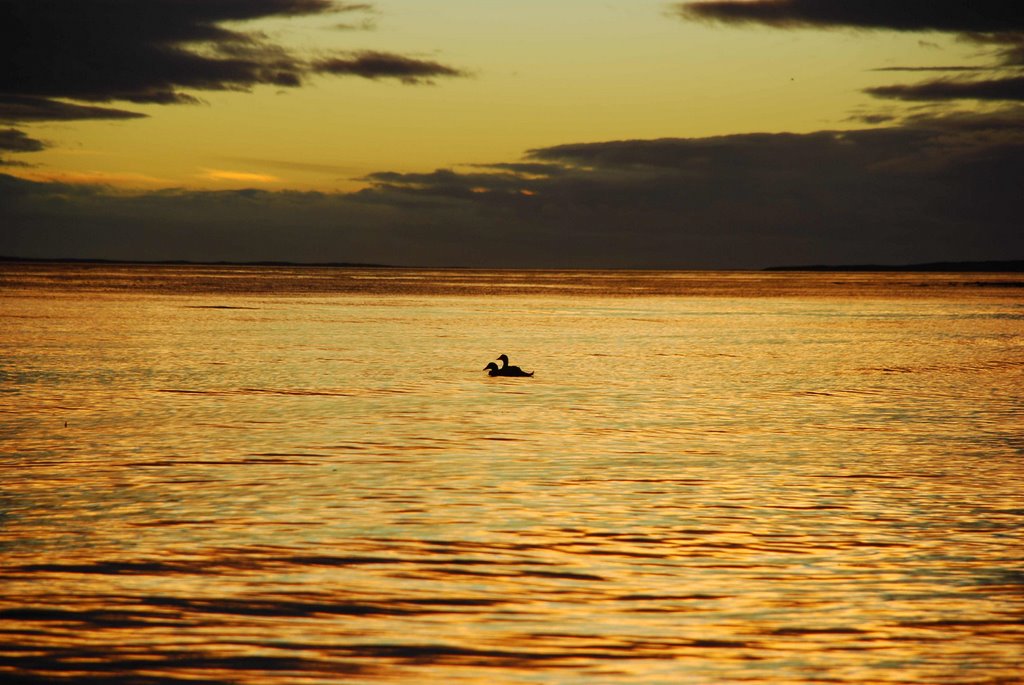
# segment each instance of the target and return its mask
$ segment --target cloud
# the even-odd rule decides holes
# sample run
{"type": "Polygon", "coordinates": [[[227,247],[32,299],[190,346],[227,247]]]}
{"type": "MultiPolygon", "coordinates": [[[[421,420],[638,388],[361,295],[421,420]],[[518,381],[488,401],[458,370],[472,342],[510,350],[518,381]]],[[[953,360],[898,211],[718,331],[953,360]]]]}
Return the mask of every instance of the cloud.
{"type": "MultiPolygon", "coordinates": [[[[942,32],[955,34],[967,41],[995,46],[996,61],[987,70],[1014,69],[1007,74],[976,80],[940,80],[908,85],[897,85],[871,88],[864,91],[873,96],[906,100],[939,102],[963,99],[1021,101],[1021,78],[1014,68],[1024,65],[1024,13],[1018,3],[1001,0],[930,0],[926,2],[853,2],[845,0],[700,0],[695,2],[678,3],[675,7],[677,14],[685,19],[732,24],[756,24],[787,29],[803,28],[885,30],[909,32],[942,32]]],[[[963,71],[982,70],[975,66],[946,66],[942,67],[896,67],[883,70],[918,71],[924,70],[963,71]]]]}
{"type": "Polygon", "coordinates": [[[996,54],[999,58],[999,65],[1006,67],[1024,67],[1024,29],[1015,29],[1017,30],[992,33],[971,33],[963,34],[963,39],[979,44],[996,46],[996,54]]]}
{"type": "Polygon", "coordinates": [[[1000,259],[1024,254],[1024,238],[1019,229],[1019,179],[1024,176],[1024,107],[998,113],[918,116],[884,128],[792,134],[758,134],[575,143],[534,149],[521,160],[419,173],[379,172],[363,178],[368,187],[355,193],[307,193],[263,191],[159,191],[129,195],[100,188],[0,178],[0,254],[168,259],[346,261],[434,266],[743,268],[795,263],[884,263],[1000,259]]]}
{"type": "Polygon", "coordinates": [[[0,129],[0,151],[15,152],[30,152],[43,150],[45,146],[41,141],[32,138],[23,132],[15,129],[0,129]]]}
{"type": "Polygon", "coordinates": [[[399,207],[359,202],[346,195],[309,192],[249,190],[201,191],[167,190],[133,193],[118,192],[103,186],[31,181],[0,174],[0,241],[0,254],[102,257],[118,259],[167,259],[260,261],[287,260],[316,262],[331,261],[338,255],[347,255],[342,261],[377,263],[443,264],[447,260],[470,262],[474,247],[466,241],[466,226],[446,221],[443,208],[423,217],[399,207]]]}
{"type": "Polygon", "coordinates": [[[482,165],[474,165],[481,168],[495,169],[512,172],[524,176],[530,176],[549,177],[560,174],[562,169],[559,165],[533,162],[504,162],[482,165]]]}
{"type": "Polygon", "coordinates": [[[358,23],[339,23],[334,26],[335,29],[341,31],[372,31],[376,30],[377,26],[376,22],[371,19],[365,19],[358,23]]]}
{"type": "Polygon", "coordinates": [[[412,173],[380,172],[372,174],[362,179],[372,184],[372,190],[366,191],[362,194],[364,200],[370,200],[383,194],[388,202],[400,199],[416,198],[422,200],[428,198],[451,199],[473,199],[482,194],[488,194],[492,199],[499,194],[517,194],[524,190],[530,191],[536,183],[517,173],[490,172],[460,173],[450,169],[441,169],[428,173],[412,173]]]}
{"type": "Polygon", "coordinates": [[[396,78],[404,82],[419,82],[425,78],[459,75],[453,68],[386,53],[366,53],[347,70],[330,68],[331,60],[312,60],[258,32],[240,29],[241,23],[261,19],[321,15],[369,10],[365,3],[337,3],[326,0],[210,0],[202,2],[165,0],[8,0],[0,4],[0,117],[8,121],[31,121],[52,119],[128,118],[139,115],[121,110],[66,103],[66,100],[89,103],[124,102],[167,105],[196,103],[195,91],[248,90],[261,84],[287,88],[300,87],[310,75],[325,73],[350,74],[370,78],[396,78]]]}
{"type": "Polygon", "coordinates": [[[964,80],[942,79],[907,85],[895,85],[870,88],[864,91],[877,97],[916,101],[929,101],[971,99],[995,101],[1024,101],[1024,76],[1007,78],[964,80]]]}
{"type": "Polygon", "coordinates": [[[1016,3],[1003,0],[933,0],[909,2],[893,2],[837,0],[702,0],[676,4],[677,12],[685,18],[730,23],[754,23],[786,28],[807,27],[829,28],[844,27],[906,31],[974,32],[983,33],[1024,30],[1024,15],[1016,3]]]}
{"type": "Polygon", "coordinates": [[[872,71],[885,72],[969,72],[988,71],[989,67],[965,66],[919,66],[915,67],[911,66],[903,66],[883,67],[872,69],[872,71]]]}
{"type": "Polygon", "coordinates": [[[87,105],[79,105],[46,98],[0,94],[0,121],[17,122],[62,121],[98,119],[126,119],[141,118],[146,115],[119,109],[87,105]]]}
{"type": "Polygon", "coordinates": [[[224,161],[263,168],[272,168],[285,170],[323,174],[334,174],[338,176],[348,177],[354,175],[359,167],[350,165],[316,163],[291,160],[285,160],[250,157],[224,157],[224,161]]]}
{"type": "Polygon", "coordinates": [[[301,78],[302,66],[288,51],[254,34],[223,28],[223,22],[330,12],[332,5],[326,0],[216,0],[209,2],[106,0],[16,0],[4,3],[0,48],[6,68],[0,76],[0,92],[25,96],[73,98],[77,100],[105,102],[114,100],[163,104],[194,101],[181,88],[204,90],[243,89],[257,84],[296,85],[301,78]]]}
{"type": "Polygon", "coordinates": [[[847,118],[848,121],[853,121],[868,124],[876,125],[895,121],[897,117],[891,113],[875,112],[869,113],[856,113],[847,118]]]}
{"type": "Polygon", "coordinates": [[[280,178],[267,174],[217,169],[204,169],[201,177],[207,180],[262,184],[280,182],[280,178]]]}
{"type": "MultiPolygon", "coordinates": [[[[377,29],[376,21],[372,18],[365,18],[356,22],[341,22],[334,25],[334,29],[344,31],[372,31],[377,29]]],[[[355,12],[362,12],[376,14],[376,10],[373,5],[366,3],[344,3],[343,7],[344,11],[355,12]]]]}
{"type": "Polygon", "coordinates": [[[362,51],[343,58],[339,57],[321,60],[312,63],[311,68],[314,72],[338,75],[354,75],[370,79],[393,78],[407,84],[415,84],[430,83],[433,77],[454,76],[465,76],[464,72],[433,61],[423,60],[397,55],[372,51],[362,51]]]}
{"type": "Polygon", "coordinates": [[[526,162],[493,164],[493,172],[441,170],[430,173],[378,173],[366,178],[373,186],[354,198],[424,216],[440,214],[480,236],[466,235],[469,244],[500,246],[491,260],[506,260],[505,265],[561,266],[755,266],[794,262],[892,262],[940,259],[996,259],[1024,251],[1024,237],[1019,235],[1015,181],[1024,173],[1024,120],[1018,111],[993,115],[926,117],[885,129],[799,134],[749,134],[690,139],[629,140],[559,145],[528,151],[526,162]]]}
{"type": "MultiPolygon", "coordinates": [[[[46,146],[42,141],[32,138],[22,131],[12,128],[10,129],[0,129],[0,153],[25,153],[43,150],[46,146]]],[[[11,167],[15,166],[24,167],[29,165],[24,162],[10,159],[0,156],[0,166],[6,166],[11,167]]]]}
{"type": "Polygon", "coordinates": [[[34,181],[49,184],[62,184],[99,187],[103,188],[126,187],[155,189],[168,187],[172,182],[168,179],[139,173],[125,172],[83,171],[54,170],[43,167],[34,167],[29,171],[19,172],[19,177],[25,180],[34,181]]]}

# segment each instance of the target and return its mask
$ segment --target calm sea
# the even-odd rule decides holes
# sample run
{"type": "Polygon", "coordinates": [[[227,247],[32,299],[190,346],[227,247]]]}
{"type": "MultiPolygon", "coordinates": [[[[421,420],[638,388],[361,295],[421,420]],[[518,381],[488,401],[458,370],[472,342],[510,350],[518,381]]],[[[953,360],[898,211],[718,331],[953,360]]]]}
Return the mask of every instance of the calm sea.
{"type": "Polygon", "coordinates": [[[0,677],[10,683],[555,683],[569,685],[663,683],[1021,683],[1024,636],[1024,279],[1019,275],[636,272],[509,272],[6,264],[0,271],[0,677]],[[481,369],[502,352],[536,376],[491,379],[481,369]]]}

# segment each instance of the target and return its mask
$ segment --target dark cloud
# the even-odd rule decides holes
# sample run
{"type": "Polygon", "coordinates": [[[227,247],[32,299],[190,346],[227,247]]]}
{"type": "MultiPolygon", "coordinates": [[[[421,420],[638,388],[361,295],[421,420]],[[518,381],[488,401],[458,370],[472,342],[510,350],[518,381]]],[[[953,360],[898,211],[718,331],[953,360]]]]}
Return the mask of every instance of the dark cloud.
{"type": "Polygon", "coordinates": [[[1024,67],[1024,30],[1010,31],[985,34],[981,33],[971,33],[963,34],[963,39],[982,45],[995,46],[996,55],[999,59],[999,65],[1006,67],[1024,67]]]}
{"type": "Polygon", "coordinates": [[[7,179],[0,183],[0,223],[10,228],[0,235],[0,253],[28,256],[101,256],[127,258],[337,261],[466,266],[743,268],[785,263],[890,263],[999,259],[1024,254],[1024,236],[1019,229],[1019,179],[1024,177],[1024,110],[1018,108],[995,114],[918,117],[886,128],[801,134],[750,134],[688,139],[629,140],[559,145],[530,151],[525,160],[423,173],[379,172],[366,178],[369,188],[351,194],[167,191],[130,196],[105,190],[7,179]]]}
{"type": "Polygon", "coordinates": [[[946,79],[906,85],[884,86],[866,89],[866,92],[877,97],[916,101],[929,101],[971,99],[995,101],[1024,101],[1024,76],[994,79],[960,80],[946,79]]]}
{"type": "Polygon", "coordinates": [[[865,113],[855,114],[849,117],[847,120],[874,125],[896,121],[897,117],[895,115],[887,113],[877,113],[865,113]]]}
{"type": "Polygon", "coordinates": [[[52,99],[0,94],[0,121],[17,122],[62,121],[98,119],[122,119],[141,118],[145,116],[139,113],[107,107],[74,104],[52,99]]]}
{"type": "Polygon", "coordinates": [[[1011,66],[1024,67],[1024,36],[1019,36],[1015,43],[1004,48],[1001,53],[1005,65],[1011,66]]]}
{"type": "Polygon", "coordinates": [[[45,146],[41,141],[32,138],[23,132],[15,129],[0,129],[0,151],[15,152],[30,152],[43,150],[45,146]]]}
{"type": "Polygon", "coordinates": [[[15,129],[0,129],[0,166],[28,166],[26,163],[19,161],[9,159],[2,156],[3,153],[19,153],[34,152],[42,150],[46,147],[42,141],[32,138],[22,131],[15,129]]]}
{"type": "Polygon", "coordinates": [[[905,125],[912,128],[921,128],[932,131],[937,135],[945,131],[959,132],[974,131],[996,133],[1009,136],[1016,141],[1024,128],[1024,106],[1014,105],[996,111],[975,113],[967,112],[957,112],[940,116],[925,113],[910,116],[905,119],[905,125]]]}
{"type": "Polygon", "coordinates": [[[12,94],[105,102],[114,100],[164,104],[194,100],[179,89],[215,90],[247,88],[258,84],[297,85],[303,65],[285,50],[255,35],[221,27],[222,22],[329,12],[333,6],[328,0],[214,0],[207,2],[183,2],[179,0],[16,0],[0,4],[0,50],[7,68],[0,75],[0,91],[12,94]]]}
{"type": "Polygon", "coordinates": [[[1004,0],[915,0],[895,2],[888,0],[702,0],[677,4],[677,10],[684,18],[733,23],[753,23],[781,27],[846,27],[908,31],[974,32],[983,33],[1024,30],[1024,13],[1018,3],[1004,0]]]}
{"type": "Polygon", "coordinates": [[[505,162],[503,163],[497,163],[481,165],[474,165],[481,168],[494,169],[511,172],[527,176],[546,176],[548,177],[560,174],[563,170],[559,165],[542,163],[528,162],[515,162],[511,163],[505,162]]]}
{"type": "Polygon", "coordinates": [[[364,51],[342,58],[332,58],[313,62],[311,67],[314,72],[341,75],[354,75],[370,79],[393,78],[408,84],[430,83],[433,77],[446,76],[464,76],[463,72],[433,61],[423,60],[397,55],[372,51],[364,51]]]}
{"type": "MultiPolygon", "coordinates": [[[[758,24],[780,28],[812,28],[827,29],[844,28],[917,32],[933,31],[957,34],[963,39],[993,46],[998,60],[988,70],[1024,65],[1024,12],[1019,2],[1000,0],[917,0],[910,2],[894,2],[883,0],[699,0],[675,5],[679,15],[688,19],[734,24],[758,24]]],[[[872,96],[919,101],[945,101],[966,99],[1021,101],[1021,77],[1015,72],[971,81],[941,80],[915,84],[879,87],[866,90],[872,96]]],[[[893,67],[881,70],[906,71],[981,71],[978,66],[946,66],[942,67],[893,67]]]]}
{"type": "Polygon", "coordinates": [[[334,26],[335,29],[341,31],[371,31],[376,30],[377,27],[376,22],[371,19],[366,19],[358,23],[339,23],[334,26]]]}
{"type": "Polygon", "coordinates": [[[516,173],[459,173],[449,169],[442,169],[429,173],[411,173],[381,172],[370,175],[363,180],[371,182],[375,189],[369,195],[377,194],[381,191],[394,191],[396,195],[415,196],[429,196],[460,199],[472,199],[482,194],[488,194],[492,198],[499,193],[519,193],[525,190],[529,191],[534,182],[516,173]]]}
{"type": "MultiPolygon", "coordinates": [[[[373,18],[365,18],[356,22],[343,22],[335,24],[334,28],[338,30],[347,31],[371,31],[376,29],[376,23],[373,18]]],[[[344,3],[342,10],[352,12],[362,12],[375,14],[376,10],[373,5],[364,3],[344,3]]]]}
{"type": "Polygon", "coordinates": [[[489,264],[548,266],[761,266],[779,262],[908,261],[938,259],[992,259],[1024,251],[1024,237],[1019,235],[1016,181],[1024,172],[1024,119],[1019,111],[1005,114],[922,118],[886,129],[802,134],[752,134],[693,139],[632,140],[562,145],[530,151],[527,163],[494,165],[494,173],[443,171],[423,174],[380,173],[369,178],[375,185],[357,199],[426,216],[441,210],[457,226],[464,226],[469,244],[501,246],[489,264]]]}
{"type": "Polygon", "coordinates": [[[347,254],[345,261],[402,264],[450,264],[483,262],[478,236],[467,227],[465,207],[439,202],[428,214],[396,204],[365,202],[347,195],[251,190],[211,192],[175,190],[129,194],[97,186],[29,181],[0,174],[0,254],[32,256],[76,256],[126,259],[242,260],[247,261],[283,260],[320,262],[347,254]]]}
{"type": "Polygon", "coordinates": [[[990,67],[964,66],[959,66],[900,66],[876,68],[871,71],[888,72],[971,72],[988,71],[990,67]]]}
{"type": "Polygon", "coordinates": [[[373,59],[360,59],[349,71],[325,68],[325,61],[314,62],[258,32],[240,30],[237,23],[272,17],[293,17],[369,10],[365,3],[340,3],[324,0],[15,0],[0,2],[0,113],[8,122],[63,118],[126,118],[134,115],[120,110],[67,104],[65,100],[93,103],[119,101],[152,104],[177,104],[198,102],[192,91],[246,90],[262,84],[288,88],[300,86],[309,75],[320,73],[352,74],[368,78],[395,78],[412,83],[430,77],[458,75],[456,69],[386,53],[372,53],[373,59]]]}

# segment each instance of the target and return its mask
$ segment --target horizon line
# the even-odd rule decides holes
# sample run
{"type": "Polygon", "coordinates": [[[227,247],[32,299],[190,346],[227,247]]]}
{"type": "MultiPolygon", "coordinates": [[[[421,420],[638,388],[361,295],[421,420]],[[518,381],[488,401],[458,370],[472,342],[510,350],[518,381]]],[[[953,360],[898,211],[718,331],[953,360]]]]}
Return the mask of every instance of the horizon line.
{"type": "Polygon", "coordinates": [[[171,259],[163,260],[57,257],[29,257],[0,255],[0,263],[98,264],[156,266],[255,266],[297,268],[365,268],[388,269],[456,269],[471,270],[475,269],[496,271],[509,270],[561,270],[584,271],[606,270],[621,271],[743,271],[754,272],[777,271],[896,272],[1000,272],[1013,273],[1024,272],[1024,259],[965,261],[946,261],[898,264],[833,264],[783,265],[753,268],[581,267],[471,267],[454,265],[435,267],[340,261],[322,262],[305,262],[282,260],[256,260],[252,261],[171,259]]]}

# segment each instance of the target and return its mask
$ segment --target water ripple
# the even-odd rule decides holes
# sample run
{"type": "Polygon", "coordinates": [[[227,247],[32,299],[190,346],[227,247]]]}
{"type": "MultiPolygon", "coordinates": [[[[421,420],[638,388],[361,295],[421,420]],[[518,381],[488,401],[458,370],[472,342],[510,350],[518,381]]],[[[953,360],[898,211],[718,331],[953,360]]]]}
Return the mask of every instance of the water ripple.
{"type": "Polygon", "coordinates": [[[290,685],[297,682],[618,685],[694,683],[998,683],[1019,681],[1024,581],[1020,391],[1024,361],[1019,296],[989,277],[831,275],[540,273],[157,270],[112,269],[2,277],[0,389],[0,575],[0,679],[21,683],[290,685]],[[489,379],[479,369],[501,351],[538,372],[528,383],[489,379]]]}

